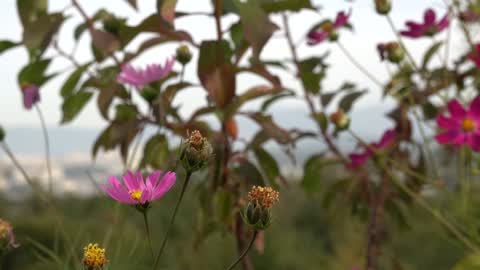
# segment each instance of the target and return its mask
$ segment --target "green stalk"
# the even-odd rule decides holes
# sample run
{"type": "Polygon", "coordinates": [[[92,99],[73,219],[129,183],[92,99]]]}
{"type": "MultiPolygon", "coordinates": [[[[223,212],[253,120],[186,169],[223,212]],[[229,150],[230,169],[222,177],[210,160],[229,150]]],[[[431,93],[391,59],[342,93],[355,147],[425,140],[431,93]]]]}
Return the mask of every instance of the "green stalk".
{"type": "Polygon", "coordinates": [[[162,254],[163,254],[164,249],[169,236],[170,231],[174,223],[180,205],[182,201],[190,179],[192,172],[187,171],[180,195],[175,206],[174,210],[169,223],[163,240],[159,251],[155,259],[153,270],[156,270],[162,254]]]}
{"type": "Polygon", "coordinates": [[[39,106],[35,104],[35,108],[38,114],[40,121],[42,129],[44,139],[45,149],[45,157],[47,166],[48,176],[49,177],[48,182],[48,190],[50,194],[53,194],[53,180],[51,164],[50,150],[50,146],[48,133],[44,116],[39,106]]]}
{"type": "Polygon", "coordinates": [[[239,257],[229,266],[227,270],[232,270],[247,254],[251,248],[258,234],[258,232],[256,229],[253,234],[252,238],[249,243],[247,247],[239,257]]]}
{"type": "Polygon", "coordinates": [[[148,220],[147,210],[143,210],[145,211],[142,211],[146,231],[146,235],[148,242],[150,251],[152,258],[153,259],[154,259],[153,244],[152,246],[151,235],[148,220]]]}

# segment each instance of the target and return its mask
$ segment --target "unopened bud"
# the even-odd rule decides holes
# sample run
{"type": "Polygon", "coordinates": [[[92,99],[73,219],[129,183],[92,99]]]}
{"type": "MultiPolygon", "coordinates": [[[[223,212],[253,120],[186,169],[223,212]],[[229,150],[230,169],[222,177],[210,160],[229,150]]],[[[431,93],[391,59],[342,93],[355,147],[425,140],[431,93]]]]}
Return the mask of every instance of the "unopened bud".
{"type": "Polygon", "coordinates": [[[392,7],[391,0],[375,0],[375,8],[378,14],[384,15],[388,14],[391,10],[392,7]]]}
{"type": "Polygon", "coordinates": [[[330,120],[335,126],[338,131],[348,129],[350,124],[350,119],[348,115],[344,113],[345,112],[341,109],[338,110],[338,111],[330,115],[330,120]]]}
{"type": "Polygon", "coordinates": [[[185,65],[191,61],[192,55],[190,50],[188,46],[186,45],[182,45],[178,47],[176,51],[176,58],[178,62],[179,62],[183,65],[185,65]]]}
{"type": "Polygon", "coordinates": [[[405,54],[405,51],[399,43],[395,42],[389,42],[387,43],[383,43],[378,45],[377,47],[380,57],[382,61],[386,59],[393,63],[397,63],[401,62],[404,58],[405,54]]]}
{"type": "Polygon", "coordinates": [[[271,225],[272,221],[271,208],[278,202],[279,198],[279,192],[274,190],[270,187],[265,187],[253,186],[251,190],[248,194],[248,203],[246,207],[242,210],[241,215],[245,223],[250,226],[256,230],[265,230],[271,225]]]}
{"type": "Polygon", "coordinates": [[[183,166],[187,172],[192,173],[205,167],[213,153],[213,149],[207,138],[203,137],[201,133],[197,129],[191,133],[187,135],[190,136],[186,139],[182,146],[180,157],[183,166]]]}

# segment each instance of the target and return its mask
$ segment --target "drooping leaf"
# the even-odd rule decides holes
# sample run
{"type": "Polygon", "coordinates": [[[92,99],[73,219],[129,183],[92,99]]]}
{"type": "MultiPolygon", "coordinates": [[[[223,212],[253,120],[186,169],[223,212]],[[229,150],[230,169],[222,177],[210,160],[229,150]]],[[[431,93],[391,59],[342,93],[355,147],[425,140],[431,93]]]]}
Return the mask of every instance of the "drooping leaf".
{"type": "Polygon", "coordinates": [[[75,119],[85,106],[93,95],[91,92],[85,91],[80,91],[76,93],[67,97],[62,105],[62,110],[63,114],[61,122],[63,124],[70,122],[74,119],[75,119]]]}
{"type": "Polygon", "coordinates": [[[271,105],[272,105],[279,100],[284,98],[289,97],[295,96],[295,92],[291,91],[289,91],[287,92],[275,95],[270,98],[269,98],[263,102],[260,110],[262,111],[260,112],[266,112],[271,105]]]}
{"type": "Polygon", "coordinates": [[[275,94],[281,91],[281,89],[273,88],[269,86],[265,85],[258,85],[260,86],[255,86],[249,89],[245,92],[234,99],[234,100],[227,108],[225,113],[225,117],[228,118],[230,117],[238,111],[244,104],[248,102],[256,99],[260,97],[271,95],[275,94]]]}
{"type": "Polygon", "coordinates": [[[343,112],[348,112],[350,111],[352,106],[356,100],[366,93],[366,91],[357,91],[349,93],[342,97],[339,103],[339,107],[345,111],[343,112]]]}
{"type": "Polygon", "coordinates": [[[208,92],[210,97],[218,106],[222,108],[229,104],[234,96],[236,83],[235,69],[230,60],[232,52],[227,41],[223,41],[219,42],[215,41],[205,41],[201,43],[198,65],[198,76],[203,86],[208,92]]]}
{"type": "Polygon", "coordinates": [[[277,178],[280,177],[280,170],[276,160],[273,157],[270,153],[263,148],[262,147],[258,147],[254,149],[255,156],[262,170],[267,178],[270,185],[271,186],[278,190],[277,178]]]}
{"type": "Polygon", "coordinates": [[[242,24],[243,32],[245,36],[245,39],[249,42],[252,47],[255,58],[259,58],[261,52],[263,48],[268,41],[276,30],[278,30],[278,26],[271,22],[268,16],[258,3],[255,1],[249,1],[244,3],[239,0],[235,0],[234,3],[238,10],[242,24]]]}
{"type": "Polygon", "coordinates": [[[149,166],[155,169],[159,169],[165,166],[167,162],[170,158],[170,152],[167,139],[164,135],[160,134],[156,134],[149,139],[144,148],[142,163],[142,167],[149,166]]]}
{"type": "Polygon", "coordinates": [[[66,97],[72,94],[77,86],[80,79],[83,74],[87,68],[88,68],[89,64],[86,64],[79,67],[73,72],[71,74],[67,79],[63,85],[60,91],[60,93],[62,97],[66,97]]]}

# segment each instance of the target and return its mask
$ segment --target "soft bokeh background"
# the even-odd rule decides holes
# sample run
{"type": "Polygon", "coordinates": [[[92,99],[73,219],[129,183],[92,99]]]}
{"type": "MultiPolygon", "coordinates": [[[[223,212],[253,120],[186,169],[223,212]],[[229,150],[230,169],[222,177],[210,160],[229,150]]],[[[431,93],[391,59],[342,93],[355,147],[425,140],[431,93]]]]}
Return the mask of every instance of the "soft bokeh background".
{"type": "MultiPolygon", "coordinates": [[[[106,123],[101,118],[94,103],[89,104],[74,122],[66,126],[59,126],[61,117],[59,89],[68,72],[41,88],[42,100],[40,105],[45,115],[50,135],[57,192],[69,194],[58,202],[64,214],[71,217],[65,221],[65,230],[73,233],[72,246],[83,245],[87,239],[102,239],[107,242],[112,263],[109,269],[141,269],[148,261],[144,248],[145,243],[141,221],[132,209],[116,206],[102,196],[100,207],[97,198],[80,200],[76,197],[97,194],[95,182],[103,182],[107,175],[121,173],[122,167],[116,152],[103,154],[93,163],[90,157],[90,150],[94,140],[106,123]]],[[[348,269],[363,262],[365,227],[357,220],[342,214],[340,210],[335,213],[325,212],[321,203],[323,194],[300,194],[296,189],[282,194],[281,213],[271,231],[266,233],[265,252],[254,252],[254,261],[259,269],[348,269]]],[[[43,209],[41,213],[34,207],[35,201],[18,202],[18,198],[27,197],[28,189],[3,153],[0,153],[0,189],[11,201],[1,202],[0,216],[16,217],[17,234],[35,234],[30,237],[20,237],[23,247],[14,252],[4,269],[53,269],[57,256],[78,256],[78,251],[70,249],[70,244],[61,242],[58,235],[49,235],[55,214],[43,209]],[[56,255],[44,247],[48,244],[62,251],[56,255]],[[24,252],[28,247],[36,251],[24,252]]],[[[21,94],[17,86],[17,72],[27,61],[27,52],[22,48],[17,48],[0,56],[0,75],[2,82],[0,93],[0,123],[7,131],[6,140],[32,175],[47,179],[43,156],[43,141],[36,112],[23,110],[21,94]]],[[[398,228],[399,234],[394,236],[386,255],[383,269],[450,269],[464,251],[422,212],[414,210],[410,217],[419,221],[408,230],[398,228]],[[394,260],[398,257],[405,259],[400,265],[394,260]]],[[[193,226],[192,218],[202,219],[195,210],[196,201],[190,198],[185,205],[163,264],[166,269],[223,269],[236,254],[234,240],[230,234],[216,232],[198,245],[197,233],[209,227],[193,226]]],[[[328,61],[331,66],[324,88],[336,89],[346,80],[357,83],[360,88],[369,88],[369,94],[356,104],[352,113],[352,127],[367,140],[377,138],[390,124],[383,115],[391,106],[391,100],[384,100],[380,89],[354,67],[335,45],[324,44],[316,47],[301,46],[300,55],[331,53],[328,61]]],[[[395,36],[383,17],[373,15],[373,2],[364,0],[352,1],[326,0],[313,2],[323,7],[321,16],[332,17],[340,10],[353,9],[352,23],[356,29],[352,32],[344,31],[340,41],[379,79],[386,79],[389,73],[385,65],[379,61],[376,49],[377,42],[394,40],[395,36]]],[[[102,8],[128,18],[130,23],[135,24],[155,11],[155,0],[139,0],[139,12],[135,11],[122,0],[80,1],[89,15],[102,8]]],[[[420,20],[426,7],[432,7],[443,15],[447,10],[442,0],[395,1],[392,17],[398,28],[402,28],[406,19],[420,20]]],[[[271,108],[276,122],[285,127],[312,127],[303,102],[284,101],[271,108]]],[[[1,0],[0,5],[0,39],[20,40],[22,32],[16,10],[16,0],[1,0]]],[[[197,41],[215,37],[214,19],[202,17],[177,19],[176,28],[188,30],[197,41]]],[[[182,113],[187,115],[205,101],[205,92],[199,88],[181,93],[173,102],[182,106],[182,113]]],[[[301,40],[310,26],[321,18],[310,10],[292,16],[291,24],[295,40],[301,40]]],[[[74,10],[69,10],[71,17],[60,32],[59,43],[64,50],[71,51],[74,45],[71,35],[75,26],[82,20],[74,10]]],[[[174,44],[151,50],[133,63],[138,66],[154,61],[162,62],[174,53],[174,44]]],[[[266,59],[288,57],[287,43],[279,36],[269,42],[262,57],[266,59]]],[[[177,11],[211,11],[210,0],[179,1],[177,11]]],[[[176,194],[172,192],[154,212],[156,223],[165,224],[176,194]]],[[[84,62],[91,58],[88,39],[84,34],[76,54],[77,61],[84,62]]],[[[432,43],[428,38],[406,44],[416,58],[432,43]]],[[[323,145],[306,141],[296,152],[300,159],[323,145]]],[[[244,119],[240,124],[240,137],[248,137],[259,127],[244,119]]],[[[462,41],[452,33],[451,58],[459,51],[464,50],[462,41]]],[[[259,82],[247,76],[237,81],[239,89],[245,89],[259,82]]],[[[62,10],[69,4],[69,0],[50,1],[50,10],[62,10]]],[[[70,65],[66,60],[56,60],[51,67],[52,72],[63,70],[70,65]]],[[[349,138],[340,137],[341,148],[347,150],[355,147],[349,138]]],[[[197,73],[191,65],[187,70],[186,77],[194,79],[197,73]]],[[[157,238],[161,237],[164,224],[153,229],[157,238]]],[[[295,89],[295,83],[282,78],[285,84],[295,89]]],[[[291,164],[285,164],[286,170],[293,170],[291,164]]],[[[226,17],[225,23],[233,22],[233,18],[226,17]]],[[[436,39],[446,38],[444,33],[436,39]]],[[[257,103],[248,108],[254,110],[257,103]]]]}

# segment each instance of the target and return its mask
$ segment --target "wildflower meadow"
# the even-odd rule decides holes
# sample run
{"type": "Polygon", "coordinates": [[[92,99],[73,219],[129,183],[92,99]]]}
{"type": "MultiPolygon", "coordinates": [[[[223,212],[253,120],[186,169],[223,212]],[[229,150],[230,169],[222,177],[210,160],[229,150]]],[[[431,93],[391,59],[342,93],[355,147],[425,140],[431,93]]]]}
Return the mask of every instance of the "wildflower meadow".
{"type": "Polygon", "coordinates": [[[296,0],[103,0],[4,0],[0,5],[4,30],[0,30],[0,73],[5,82],[0,98],[0,270],[91,270],[164,269],[395,270],[480,270],[480,169],[480,0],[340,0],[330,1],[296,0]],[[74,127],[80,122],[90,126],[94,137],[84,146],[84,136],[72,131],[71,136],[54,135],[55,131],[74,127]],[[77,147],[81,153],[76,156],[56,152],[56,148],[77,147]],[[17,136],[20,123],[28,123],[30,130],[25,137],[17,136]],[[30,166],[37,145],[41,150],[40,158],[30,166]],[[82,176],[76,180],[66,179],[73,174],[82,176]]]}

